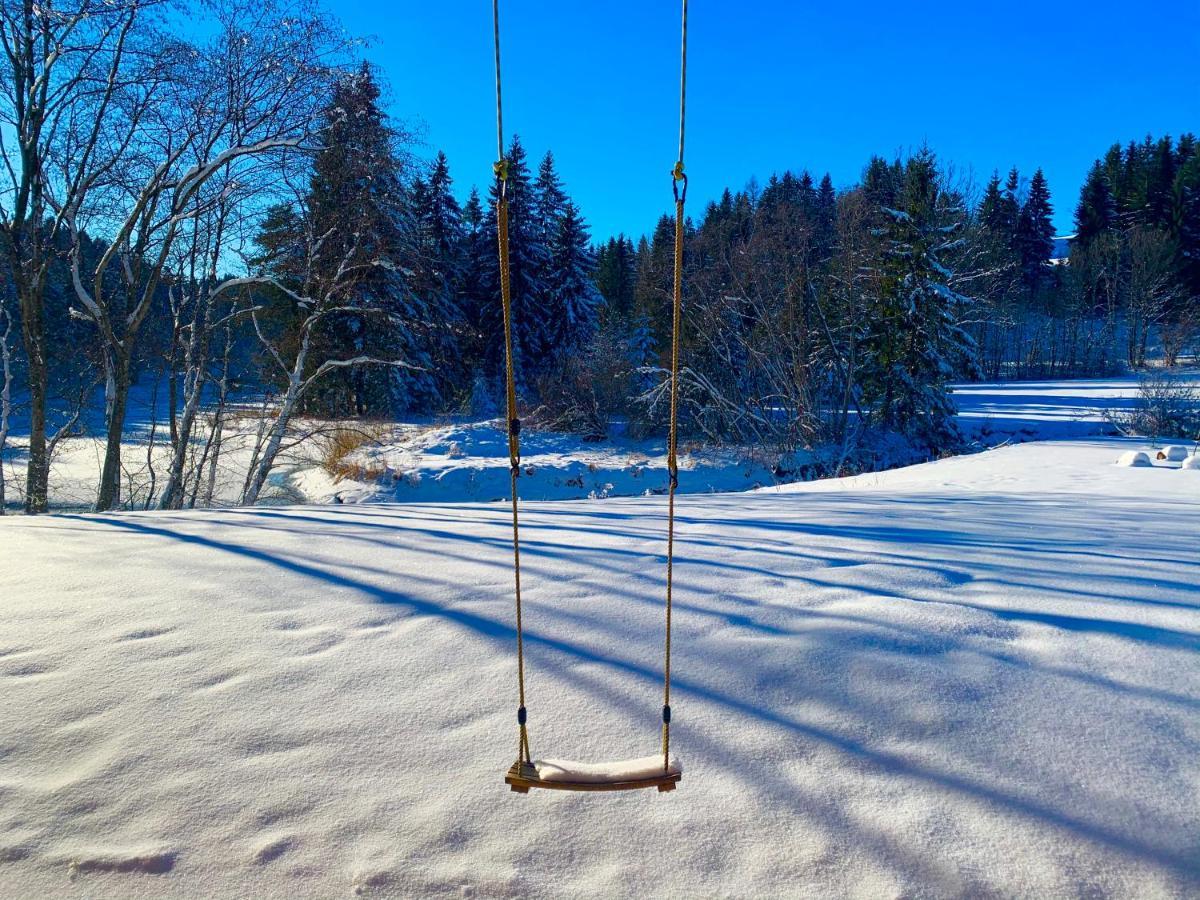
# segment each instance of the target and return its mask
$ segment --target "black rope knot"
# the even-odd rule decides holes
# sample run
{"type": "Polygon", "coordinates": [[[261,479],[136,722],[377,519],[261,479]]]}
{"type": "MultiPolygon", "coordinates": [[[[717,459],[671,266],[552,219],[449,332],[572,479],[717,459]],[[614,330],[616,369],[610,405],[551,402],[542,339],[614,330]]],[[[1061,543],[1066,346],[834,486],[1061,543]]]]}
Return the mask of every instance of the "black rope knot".
{"type": "Polygon", "coordinates": [[[671,709],[670,705],[664,705],[662,709],[662,717],[664,724],[669,724],[671,721],[671,709]]]}
{"type": "Polygon", "coordinates": [[[527,719],[527,711],[525,706],[519,706],[517,713],[517,718],[518,724],[522,726],[526,725],[527,719]]]}
{"type": "Polygon", "coordinates": [[[509,436],[515,438],[519,436],[521,431],[521,422],[520,418],[513,418],[509,420],[508,427],[508,432],[509,436]]]}

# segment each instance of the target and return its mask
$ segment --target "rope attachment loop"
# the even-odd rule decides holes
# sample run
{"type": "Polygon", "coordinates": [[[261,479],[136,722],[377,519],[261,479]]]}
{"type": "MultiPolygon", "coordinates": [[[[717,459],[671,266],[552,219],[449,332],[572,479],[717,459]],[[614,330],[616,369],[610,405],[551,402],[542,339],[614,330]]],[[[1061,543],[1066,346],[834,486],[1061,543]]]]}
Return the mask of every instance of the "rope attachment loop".
{"type": "Polygon", "coordinates": [[[686,198],[688,182],[688,178],[684,170],[684,165],[682,159],[675,163],[671,173],[672,179],[672,186],[675,202],[680,203],[685,202],[686,198]]]}

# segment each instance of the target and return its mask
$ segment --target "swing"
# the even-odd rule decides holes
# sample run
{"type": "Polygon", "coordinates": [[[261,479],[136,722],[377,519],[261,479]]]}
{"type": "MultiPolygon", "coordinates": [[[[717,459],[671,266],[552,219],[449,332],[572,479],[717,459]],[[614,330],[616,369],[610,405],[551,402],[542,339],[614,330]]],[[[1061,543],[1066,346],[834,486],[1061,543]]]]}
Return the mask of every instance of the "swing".
{"type": "Polygon", "coordinates": [[[670,670],[675,498],[678,485],[677,440],[678,379],[682,294],[684,215],[687,181],[683,166],[686,84],[687,0],[682,0],[682,31],[679,152],[671,173],[675,207],[673,308],[668,455],[669,478],[665,612],[664,681],[660,754],[634,759],[595,764],[555,759],[531,759],[527,723],[520,568],[520,549],[517,481],[520,473],[520,421],[517,410],[512,343],[512,308],[510,282],[507,183],[508,169],[502,124],[499,0],[493,0],[498,160],[493,166],[497,184],[497,229],[506,372],[506,396],[511,482],[515,605],[519,701],[517,719],[519,730],[518,757],[503,778],[513,792],[525,794],[532,788],[573,791],[620,791],[656,787],[659,792],[673,791],[682,778],[682,766],[670,752],[670,670]]]}

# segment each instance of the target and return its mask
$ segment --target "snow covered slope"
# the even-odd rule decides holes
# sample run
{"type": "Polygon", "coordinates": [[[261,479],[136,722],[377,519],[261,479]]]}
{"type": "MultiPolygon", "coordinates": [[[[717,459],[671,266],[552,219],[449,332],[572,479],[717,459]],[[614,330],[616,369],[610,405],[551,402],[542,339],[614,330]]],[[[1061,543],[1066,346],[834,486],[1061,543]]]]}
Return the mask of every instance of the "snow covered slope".
{"type": "MultiPolygon", "coordinates": [[[[879,475],[734,495],[686,495],[680,503],[673,744],[686,773],[675,793],[511,795],[501,781],[517,742],[507,509],[501,504],[324,507],[0,520],[0,897],[763,897],[1197,896],[1200,881],[1200,471],[1114,466],[1127,441],[1032,443],[879,475]]],[[[596,761],[642,756],[657,749],[662,625],[663,498],[529,504],[525,532],[531,730],[534,754],[596,761]]]]}

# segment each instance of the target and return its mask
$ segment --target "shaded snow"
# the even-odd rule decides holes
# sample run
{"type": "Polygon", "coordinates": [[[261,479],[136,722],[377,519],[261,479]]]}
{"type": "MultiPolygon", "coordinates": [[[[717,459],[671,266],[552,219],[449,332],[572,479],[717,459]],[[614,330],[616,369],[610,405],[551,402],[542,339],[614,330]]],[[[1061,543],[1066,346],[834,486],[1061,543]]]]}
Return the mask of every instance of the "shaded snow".
{"type": "MultiPolygon", "coordinates": [[[[1175,463],[1126,470],[1111,463],[1135,442],[1103,439],[1027,444],[874,475],[738,494],[682,496],[679,507],[672,744],[688,770],[675,793],[511,795],[502,781],[517,746],[508,510],[501,504],[366,505],[0,520],[0,896],[251,898],[469,896],[1187,897],[1200,893],[1200,579],[1196,549],[1200,486],[1175,463]]],[[[596,761],[655,753],[660,733],[664,500],[655,497],[527,505],[524,534],[530,728],[534,755],[596,761]]]]}
{"type": "MultiPolygon", "coordinates": [[[[953,386],[953,398],[959,410],[959,421],[970,430],[984,428],[1000,433],[1042,438],[1057,438],[1109,434],[1115,431],[1105,417],[1128,411],[1134,407],[1139,390],[1139,379],[1133,375],[1108,378],[995,382],[960,384],[953,386]]],[[[1200,372],[1179,370],[1177,376],[1186,384],[1200,389],[1200,372]]]]}

